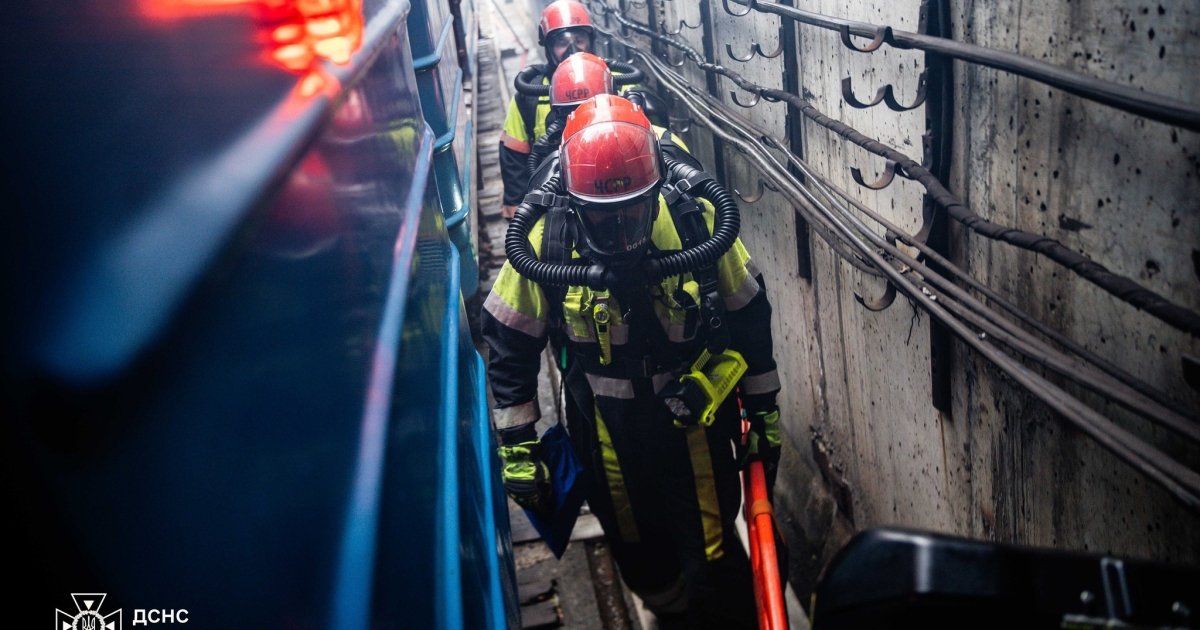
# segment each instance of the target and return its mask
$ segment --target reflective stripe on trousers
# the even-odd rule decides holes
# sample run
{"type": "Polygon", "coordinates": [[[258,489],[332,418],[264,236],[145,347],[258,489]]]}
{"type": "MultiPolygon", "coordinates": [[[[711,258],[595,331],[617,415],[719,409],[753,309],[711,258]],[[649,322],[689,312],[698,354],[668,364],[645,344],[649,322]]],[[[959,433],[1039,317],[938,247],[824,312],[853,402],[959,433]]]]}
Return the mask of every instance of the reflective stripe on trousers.
{"type": "Polygon", "coordinates": [[[706,557],[709,561],[719,559],[723,554],[722,544],[723,538],[723,528],[711,457],[705,428],[700,426],[691,426],[686,429],[688,446],[698,503],[699,513],[704,535],[706,557]]]}
{"type": "Polygon", "coordinates": [[[629,543],[639,542],[640,538],[619,460],[610,434],[598,406],[594,406],[597,435],[600,444],[605,476],[613,505],[620,536],[623,541],[629,543]]]}

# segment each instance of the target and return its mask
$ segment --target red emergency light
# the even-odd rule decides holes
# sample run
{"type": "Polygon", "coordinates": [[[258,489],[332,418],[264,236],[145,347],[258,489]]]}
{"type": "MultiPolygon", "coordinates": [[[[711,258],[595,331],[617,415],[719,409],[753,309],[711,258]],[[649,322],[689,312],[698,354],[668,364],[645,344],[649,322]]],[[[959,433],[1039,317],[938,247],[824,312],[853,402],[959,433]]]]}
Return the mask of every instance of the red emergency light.
{"type": "Polygon", "coordinates": [[[347,64],[362,44],[364,25],[362,0],[142,0],[143,15],[151,19],[166,20],[233,11],[245,11],[254,16],[265,50],[265,56],[271,63],[298,74],[311,74],[322,59],[338,64],[347,64]]]}

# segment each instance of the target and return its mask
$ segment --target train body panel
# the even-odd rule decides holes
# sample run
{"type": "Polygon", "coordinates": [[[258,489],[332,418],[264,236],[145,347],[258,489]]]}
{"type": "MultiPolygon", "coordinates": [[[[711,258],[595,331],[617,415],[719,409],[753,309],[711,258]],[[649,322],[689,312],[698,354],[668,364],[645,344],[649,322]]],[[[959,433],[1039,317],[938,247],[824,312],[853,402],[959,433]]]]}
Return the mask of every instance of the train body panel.
{"type": "Polygon", "coordinates": [[[462,94],[474,32],[454,38],[453,12],[445,2],[331,2],[344,29],[326,38],[279,41],[281,29],[314,25],[300,3],[218,3],[141,0],[121,3],[25,3],[11,9],[4,31],[6,74],[17,88],[4,106],[7,235],[4,298],[23,307],[10,312],[4,334],[6,495],[19,518],[22,618],[46,619],[81,589],[108,593],[106,608],[143,609],[185,609],[200,627],[500,627],[515,619],[515,593],[502,492],[495,477],[481,361],[470,342],[461,296],[476,264],[469,235],[447,235],[468,211],[473,127],[462,94]],[[455,78],[432,99],[413,60],[416,20],[437,21],[442,57],[428,69],[455,78]],[[439,130],[422,104],[446,104],[439,130]]]}

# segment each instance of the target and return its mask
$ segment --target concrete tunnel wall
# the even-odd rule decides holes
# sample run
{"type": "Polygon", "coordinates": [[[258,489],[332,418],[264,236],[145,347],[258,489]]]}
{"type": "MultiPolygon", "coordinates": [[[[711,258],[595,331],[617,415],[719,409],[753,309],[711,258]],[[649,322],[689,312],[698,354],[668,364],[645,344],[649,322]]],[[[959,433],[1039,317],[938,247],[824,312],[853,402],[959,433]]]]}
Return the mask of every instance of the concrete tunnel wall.
{"type": "MultiPolygon", "coordinates": [[[[886,285],[842,262],[824,241],[811,235],[811,277],[802,277],[793,207],[769,189],[758,203],[743,205],[743,238],[765,275],[775,310],[773,326],[783,390],[781,403],[787,434],[776,505],[791,551],[792,581],[804,602],[821,568],[854,531],[874,526],[896,525],[1000,541],[1192,563],[1200,561],[1200,518],[1153,482],[1076,430],[962,343],[954,339],[945,376],[953,396],[944,412],[933,405],[930,317],[902,297],[881,313],[864,310],[854,296],[879,297],[886,285]]],[[[976,213],[999,223],[1050,236],[1191,309],[1200,309],[1200,136],[1100,105],[1000,71],[955,62],[948,186],[976,213]]],[[[955,39],[1025,55],[1192,103],[1200,99],[1200,6],[1188,1],[1131,4],[1112,0],[999,3],[950,0],[950,28],[955,39]]],[[[1190,409],[1200,409],[1200,395],[1183,381],[1180,354],[1200,355],[1200,342],[1131,307],[1040,256],[980,237],[954,224],[948,234],[952,260],[1038,318],[1161,389],[1190,409]]],[[[834,32],[800,24],[797,29],[801,92],[820,110],[921,160],[926,106],[898,114],[886,108],[852,109],[841,98],[840,81],[849,75],[861,101],[889,82],[902,104],[914,100],[925,53],[884,47],[871,55],[849,51],[834,32]]],[[[849,169],[858,165],[870,182],[884,161],[807,120],[803,129],[803,156],[845,190],[911,232],[921,225],[923,188],[902,177],[878,193],[854,184],[849,169]]],[[[711,0],[708,17],[714,32],[716,60],[762,85],[782,88],[783,58],[730,59],[724,45],[743,58],[755,41],[770,53],[781,39],[780,18],[759,13],[734,18],[711,0]]],[[[818,0],[802,3],[806,10],[917,31],[920,0],[818,0]]],[[[1085,401],[1194,469],[1200,461],[1199,450],[1092,397],[1085,401]]],[[[629,5],[628,15],[645,23],[652,6],[674,31],[680,20],[698,25],[703,4],[679,0],[661,0],[654,6],[629,5]]],[[[764,102],[740,113],[785,139],[786,105],[764,102]]],[[[726,148],[726,182],[749,194],[757,179],[736,152],[726,148]]],[[[686,135],[699,158],[714,165],[711,135],[697,125],[686,135]]],[[[703,29],[683,28],[681,36],[703,51],[703,29]]],[[[705,76],[690,61],[680,69],[694,84],[704,85],[705,76]]],[[[717,91],[728,104],[733,83],[720,78],[717,91]]]]}

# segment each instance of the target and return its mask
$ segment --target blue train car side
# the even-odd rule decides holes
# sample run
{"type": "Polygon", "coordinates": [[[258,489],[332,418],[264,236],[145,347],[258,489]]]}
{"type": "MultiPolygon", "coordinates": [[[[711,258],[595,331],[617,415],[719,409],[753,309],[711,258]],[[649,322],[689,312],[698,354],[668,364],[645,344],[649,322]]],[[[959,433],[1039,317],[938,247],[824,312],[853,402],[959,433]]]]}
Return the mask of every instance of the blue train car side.
{"type": "Polygon", "coordinates": [[[5,500],[15,531],[8,565],[22,585],[12,601],[22,628],[49,624],[57,609],[75,613],[74,593],[105,593],[104,611],[122,609],[127,629],[139,611],[187,610],[188,623],[203,628],[501,628],[516,622],[516,598],[503,493],[495,476],[482,364],[467,332],[463,298],[478,286],[471,235],[473,125],[462,93],[473,75],[475,15],[471,0],[218,1],[192,0],[21,0],[9,6],[0,41],[10,91],[2,106],[4,218],[3,449],[5,500]]]}

